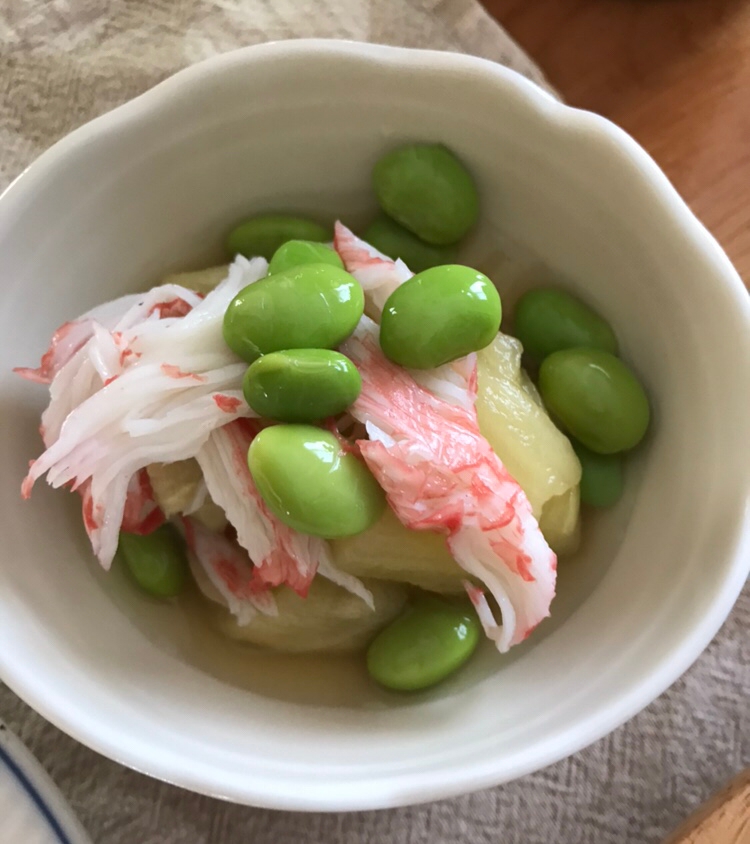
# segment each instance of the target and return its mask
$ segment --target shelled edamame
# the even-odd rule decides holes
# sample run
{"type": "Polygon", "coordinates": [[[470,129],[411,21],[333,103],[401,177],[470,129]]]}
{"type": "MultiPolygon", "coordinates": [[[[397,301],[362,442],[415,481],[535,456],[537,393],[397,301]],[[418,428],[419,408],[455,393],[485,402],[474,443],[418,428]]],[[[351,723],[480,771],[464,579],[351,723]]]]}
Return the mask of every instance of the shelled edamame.
{"type": "Polygon", "coordinates": [[[414,234],[390,218],[382,212],[363,232],[363,239],[384,254],[394,259],[401,259],[413,272],[418,273],[435,266],[453,263],[455,246],[436,246],[422,241],[414,234]]]}
{"type": "Polygon", "coordinates": [[[299,267],[308,264],[329,264],[344,270],[343,261],[332,248],[322,243],[306,240],[289,240],[282,244],[274,253],[269,263],[268,274],[272,275],[299,267]]]}
{"type": "Polygon", "coordinates": [[[350,360],[338,352],[315,348],[272,352],[257,359],[248,369],[243,381],[244,396],[249,406],[262,417],[284,422],[314,422],[343,413],[356,399],[361,389],[361,379],[358,371],[350,360]]]}
{"type": "Polygon", "coordinates": [[[383,156],[375,165],[372,176],[373,185],[379,204],[386,214],[429,245],[444,246],[455,244],[475,225],[479,214],[479,198],[473,178],[466,168],[448,148],[440,144],[417,143],[398,147],[383,156]]]}
{"type": "Polygon", "coordinates": [[[539,390],[546,405],[555,419],[571,437],[582,468],[581,501],[594,507],[611,507],[619,500],[623,488],[622,461],[618,455],[634,448],[643,438],[650,423],[650,405],[644,389],[631,369],[616,356],[619,348],[615,333],[607,321],[585,304],[567,292],[552,288],[541,288],[524,293],[516,307],[514,328],[528,355],[539,363],[539,390]]]}
{"type": "Polygon", "coordinates": [[[330,264],[316,263],[296,266],[270,276],[244,288],[231,302],[224,316],[223,329],[225,342],[238,356],[251,363],[262,355],[283,350],[312,348],[333,349],[345,340],[355,328],[364,311],[364,294],[361,286],[344,270],[330,264]]]}
{"type": "Polygon", "coordinates": [[[573,348],[558,351],[547,357],[541,365],[539,375],[539,387],[545,403],[554,415],[577,440],[596,453],[611,454],[632,449],[643,438],[649,423],[650,413],[648,401],[642,388],[628,367],[613,355],[598,349],[573,348]]]}
{"type": "Polygon", "coordinates": [[[384,687],[398,691],[418,691],[432,686],[450,676],[470,658],[479,643],[480,626],[476,617],[470,610],[428,594],[424,594],[415,600],[405,613],[395,620],[374,639],[367,652],[367,667],[372,677],[384,687]]]}
{"type": "Polygon", "coordinates": [[[373,168],[372,179],[374,191],[382,212],[364,232],[364,239],[389,257],[402,259],[412,271],[418,273],[430,268],[452,263],[461,241],[476,224],[479,214],[479,196],[473,177],[456,155],[445,146],[438,144],[414,143],[395,148],[378,160],[373,168]]]}
{"type": "Polygon", "coordinates": [[[580,490],[581,502],[596,507],[611,507],[620,499],[623,489],[623,476],[621,456],[617,454],[605,455],[592,452],[580,443],[573,441],[573,447],[581,463],[582,471],[580,490]]]}
{"type": "Polygon", "coordinates": [[[188,572],[187,561],[183,543],[175,528],[168,523],[145,535],[121,532],[119,543],[119,552],[124,560],[131,575],[141,589],[154,597],[165,598],[175,597],[181,592],[186,582],[188,572]]]}
{"type": "Polygon", "coordinates": [[[329,538],[348,536],[362,532],[376,522],[385,507],[384,493],[364,464],[354,454],[343,451],[340,442],[332,433],[314,426],[286,424],[267,427],[255,437],[248,452],[248,464],[254,482],[267,505],[285,524],[302,533],[329,538]]]}
{"type": "Polygon", "coordinates": [[[390,360],[405,367],[420,369],[430,369],[457,359],[487,346],[498,334],[501,318],[501,301],[496,288],[485,275],[465,266],[447,265],[426,270],[400,285],[386,301],[381,320],[380,342],[383,351],[390,360]]]}
{"type": "Polygon", "coordinates": [[[318,223],[309,219],[287,215],[275,215],[269,214],[251,218],[239,224],[228,234],[226,244],[228,253],[233,256],[239,254],[249,258],[260,256],[270,260],[276,251],[286,243],[293,240],[324,243],[330,240],[330,231],[318,223]]]}
{"type": "Polygon", "coordinates": [[[579,347],[597,348],[617,355],[618,347],[616,336],[608,323],[589,307],[567,292],[553,288],[531,290],[521,297],[516,307],[514,325],[516,335],[523,345],[525,352],[540,362],[551,353],[565,349],[579,347]]]}

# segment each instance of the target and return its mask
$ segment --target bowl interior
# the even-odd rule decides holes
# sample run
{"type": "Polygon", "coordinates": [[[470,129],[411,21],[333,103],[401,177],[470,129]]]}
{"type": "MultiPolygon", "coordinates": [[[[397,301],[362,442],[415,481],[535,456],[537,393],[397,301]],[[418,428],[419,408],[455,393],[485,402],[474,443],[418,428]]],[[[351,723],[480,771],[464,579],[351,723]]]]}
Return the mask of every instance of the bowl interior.
{"type": "Polygon", "coordinates": [[[747,494],[747,310],[738,298],[737,281],[718,247],[688,215],[644,153],[601,120],[566,109],[511,74],[479,60],[364,47],[304,44],[259,47],[203,65],[71,136],[37,163],[0,201],[0,256],[4,298],[0,321],[0,471],[4,551],[0,568],[0,639],[14,644],[0,655],[4,678],[49,719],[106,754],[184,786],[246,802],[280,807],[333,809],[379,807],[437,797],[511,778],[569,753],[606,732],[661,692],[697,655],[726,615],[746,573],[736,551],[747,494]],[[482,189],[482,225],[473,248],[476,261],[489,267],[507,303],[527,285],[557,279],[605,314],[618,332],[624,355],[646,383],[654,408],[653,434],[629,464],[628,492],[621,506],[590,524],[582,554],[560,573],[561,592],[539,634],[507,659],[488,652],[466,673],[436,693],[407,699],[375,694],[352,666],[325,664],[301,693],[297,669],[278,672],[267,656],[239,671],[234,655],[181,611],[139,600],[115,574],[106,577],[92,562],[73,497],[40,488],[26,504],[17,492],[28,460],[39,452],[37,426],[44,392],[15,379],[8,370],[37,361],[55,327],[101,301],[155,283],[165,272],[202,267],[221,259],[221,237],[235,221],[256,211],[289,210],[359,224],[374,210],[368,175],[375,158],[391,145],[407,139],[442,140],[467,162],[482,189]],[[726,368],[733,359],[746,368],[738,373],[726,368]]]}

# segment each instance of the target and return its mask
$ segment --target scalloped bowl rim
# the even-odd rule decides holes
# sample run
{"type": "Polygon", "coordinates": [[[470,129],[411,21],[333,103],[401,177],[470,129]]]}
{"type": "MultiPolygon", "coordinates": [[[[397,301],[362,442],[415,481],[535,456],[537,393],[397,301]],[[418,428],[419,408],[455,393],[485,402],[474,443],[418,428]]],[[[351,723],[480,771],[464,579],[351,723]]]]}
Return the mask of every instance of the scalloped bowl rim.
{"type": "MultiPolygon", "coordinates": [[[[712,640],[728,615],[750,571],[750,493],[748,489],[743,516],[737,523],[727,576],[699,622],[677,648],[653,665],[622,699],[602,707],[585,723],[561,731],[555,744],[510,766],[495,757],[468,760],[440,782],[414,783],[407,792],[370,793],[353,799],[336,797],[306,799],[303,794],[271,792],[260,783],[238,783],[230,790],[154,757],[145,759],[96,719],[86,718],[82,711],[69,713],[53,704],[42,679],[28,666],[16,665],[7,651],[0,650],[0,672],[7,685],[51,723],[91,748],[134,769],[197,792],[242,803],[280,809],[314,811],[350,811],[399,806],[454,796],[512,780],[554,763],[600,739],[646,707],[684,673],[712,640]]],[[[606,141],[609,153],[621,165],[630,165],[631,175],[651,188],[655,205],[700,249],[720,282],[750,329],[750,299],[740,277],[717,242],[694,215],[652,158],[624,131],[603,117],[566,105],[517,72],[486,59],[454,53],[321,39],[303,39],[248,46],[199,62],[180,71],[139,96],[71,132],[45,152],[9,185],[0,198],[0,222],[16,200],[39,183],[90,139],[116,130],[123,125],[146,121],[162,102],[178,93],[185,94],[194,83],[232,66],[279,59],[294,53],[324,53],[344,61],[408,67],[436,73],[472,72],[493,80],[499,94],[512,97],[543,116],[557,131],[577,133],[581,143],[606,141]]]]}

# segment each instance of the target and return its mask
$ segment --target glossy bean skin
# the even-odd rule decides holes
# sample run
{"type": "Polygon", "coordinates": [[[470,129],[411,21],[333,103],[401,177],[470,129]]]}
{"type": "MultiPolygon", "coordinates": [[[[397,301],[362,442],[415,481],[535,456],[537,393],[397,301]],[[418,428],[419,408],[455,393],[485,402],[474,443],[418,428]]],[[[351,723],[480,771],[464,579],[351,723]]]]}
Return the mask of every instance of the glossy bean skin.
{"type": "Polygon", "coordinates": [[[348,358],[338,352],[321,349],[300,349],[275,352],[265,355],[254,362],[248,369],[243,381],[244,396],[250,407],[263,417],[284,422],[315,422],[341,413],[355,401],[361,390],[362,383],[358,370],[348,358]]]}
{"type": "Polygon", "coordinates": [[[265,278],[242,289],[229,305],[224,317],[223,332],[225,342],[238,355],[250,364],[261,355],[283,350],[306,348],[335,348],[354,330],[364,310],[364,295],[361,287],[353,277],[340,268],[326,264],[306,264],[265,278]]]}
{"type": "Polygon", "coordinates": [[[439,683],[457,670],[471,657],[480,639],[480,626],[476,617],[471,611],[426,594],[419,597],[407,611],[387,627],[372,641],[367,653],[367,667],[370,674],[381,686],[397,691],[417,691],[439,683]]]}
{"type": "Polygon", "coordinates": [[[580,485],[580,498],[582,502],[597,508],[608,508],[614,506],[621,497],[624,485],[622,459],[620,455],[602,455],[591,451],[573,440],[572,444],[581,464],[582,474],[580,485]]]}
{"type": "Polygon", "coordinates": [[[248,258],[260,256],[270,260],[280,246],[290,240],[302,240],[318,242],[326,242],[332,240],[332,234],[328,229],[313,221],[303,218],[286,215],[276,215],[270,214],[257,216],[246,220],[231,230],[227,237],[226,246],[228,253],[232,256],[240,254],[248,258]]]}
{"type": "Polygon", "coordinates": [[[283,424],[266,428],[255,437],[248,451],[248,465],[257,489],[272,512],[282,521],[297,531],[326,538],[349,536],[364,531],[378,520],[385,507],[384,493],[363,462],[350,452],[346,452],[332,433],[310,425],[283,424]]]}
{"type": "Polygon", "coordinates": [[[442,246],[455,244],[475,225],[479,212],[479,198],[473,178],[464,166],[450,150],[439,144],[413,144],[396,148],[381,158],[374,167],[372,181],[379,204],[386,214],[427,243],[442,246]]]}
{"type": "Polygon", "coordinates": [[[147,535],[143,535],[121,532],[119,542],[119,552],[135,582],[146,592],[154,597],[163,598],[174,597],[181,592],[187,579],[188,567],[184,543],[174,527],[168,523],[147,535]]]}
{"type": "Polygon", "coordinates": [[[363,239],[384,254],[395,260],[400,258],[414,274],[436,266],[452,263],[454,249],[450,247],[438,247],[424,242],[405,228],[382,213],[370,225],[363,234],[363,239]]]}
{"type": "Polygon", "coordinates": [[[514,325],[514,332],[522,344],[526,353],[539,362],[553,352],[568,348],[583,347],[597,348],[615,355],[619,348],[616,337],[609,323],[577,298],[559,289],[545,288],[530,291],[523,295],[516,306],[514,325]]]}
{"type": "Polygon", "coordinates": [[[268,274],[272,275],[281,272],[306,264],[318,263],[329,264],[344,270],[343,261],[334,250],[323,243],[303,240],[289,240],[280,246],[274,253],[269,265],[268,274]]]}
{"type": "Polygon", "coordinates": [[[499,330],[502,312],[499,294],[490,280],[480,272],[460,265],[447,265],[430,269],[416,275],[398,287],[387,300],[382,314],[380,339],[382,351],[392,361],[405,367],[428,370],[483,348],[493,341],[499,330]]]}
{"type": "Polygon", "coordinates": [[[539,388],[545,405],[570,434],[591,450],[599,454],[612,454],[630,449],[637,445],[646,433],[650,418],[649,402],[641,385],[630,369],[616,357],[605,351],[594,349],[576,348],[554,352],[543,361],[539,373],[539,388]]]}

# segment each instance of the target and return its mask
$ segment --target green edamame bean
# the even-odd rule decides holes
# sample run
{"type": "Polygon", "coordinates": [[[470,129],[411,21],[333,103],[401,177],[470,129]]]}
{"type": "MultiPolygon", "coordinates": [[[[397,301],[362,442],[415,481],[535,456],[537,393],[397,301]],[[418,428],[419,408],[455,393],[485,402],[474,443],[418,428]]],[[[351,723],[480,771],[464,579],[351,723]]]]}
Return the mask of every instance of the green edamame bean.
{"type": "Polygon", "coordinates": [[[473,178],[464,166],[450,150],[439,144],[414,144],[400,147],[383,156],[376,164],[373,171],[373,185],[379,204],[385,213],[427,243],[438,245],[454,244],[463,237],[476,222],[479,211],[479,198],[473,178]]]}
{"type": "Polygon", "coordinates": [[[467,611],[435,597],[423,595],[406,612],[387,627],[374,639],[367,652],[367,665],[370,675],[379,683],[387,688],[400,691],[414,691],[426,688],[440,682],[464,664],[473,653],[480,639],[478,622],[475,616],[467,611]]]}
{"type": "Polygon", "coordinates": [[[363,239],[393,260],[400,258],[412,272],[417,273],[432,267],[450,263],[453,258],[453,249],[449,247],[438,247],[425,243],[409,231],[382,213],[370,225],[363,234],[363,239]]]}
{"type": "Polygon", "coordinates": [[[259,358],[247,370],[243,383],[243,389],[246,401],[260,416],[285,422],[314,422],[342,412],[354,402],[361,390],[361,378],[354,364],[346,357],[338,352],[320,349],[300,349],[274,352],[259,358]]]}
{"type": "Polygon", "coordinates": [[[521,297],[516,308],[514,323],[515,334],[529,355],[539,361],[554,352],[562,349],[580,347],[598,348],[617,355],[618,347],[616,336],[608,323],[585,304],[570,294],[558,289],[536,289],[528,292],[521,297]]]}
{"type": "Polygon", "coordinates": [[[188,567],[186,555],[183,543],[175,528],[166,523],[148,535],[143,535],[121,532],[119,540],[119,550],[133,578],[142,589],[153,596],[163,598],[173,597],[181,592],[186,582],[188,567]]]}
{"type": "Polygon", "coordinates": [[[448,265],[429,269],[416,275],[397,288],[387,300],[382,314],[380,340],[382,350],[389,359],[402,366],[419,369],[433,368],[485,347],[494,339],[498,332],[502,314],[500,297],[492,282],[481,273],[468,267],[457,265],[448,265]]]}
{"type": "Polygon", "coordinates": [[[223,323],[223,332],[226,343],[240,357],[251,363],[261,355],[280,350],[307,348],[335,348],[354,330],[364,310],[364,295],[361,287],[353,277],[340,268],[325,264],[307,264],[267,277],[242,289],[228,306],[223,323]]]}
{"type": "Polygon", "coordinates": [[[271,259],[268,271],[269,275],[285,271],[304,264],[319,263],[329,264],[344,269],[344,265],[338,254],[331,248],[322,243],[302,240],[289,240],[278,248],[271,259]]]}
{"type": "Polygon", "coordinates": [[[313,426],[283,424],[266,428],[255,437],[248,451],[248,466],[258,490],[268,506],[281,521],[300,532],[328,538],[350,536],[364,531],[378,520],[385,507],[384,493],[366,467],[354,454],[345,451],[332,433],[313,426]]]}
{"type": "Polygon", "coordinates": [[[622,461],[620,455],[602,455],[591,451],[579,443],[573,440],[572,445],[581,463],[582,471],[580,486],[580,495],[581,501],[591,506],[604,508],[614,506],[622,495],[624,485],[622,467],[622,461]]]}
{"type": "Polygon", "coordinates": [[[332,240],[332,234],[328,229],[313,221],[288,215],[262,215],[245,221],[234,228],[227,236],[226,246],[230,256],[241,254],[249,258],[260,256],[269,260],[281,245],[290,240],[302,240],[318,242],[326,242],[332,240]]]}
{"type": "Polygon", "coordinates": [[[569,432],[589,449],[599,454],[610,454],[631,449],[642,439],[648,427],[650,416],[649,404],[645,392],[631,370],[615,356],[602,350],[581,348],[562,350],[549,355],[541,365],[539,375],[539,388],[545,404],[569,432]]]}

